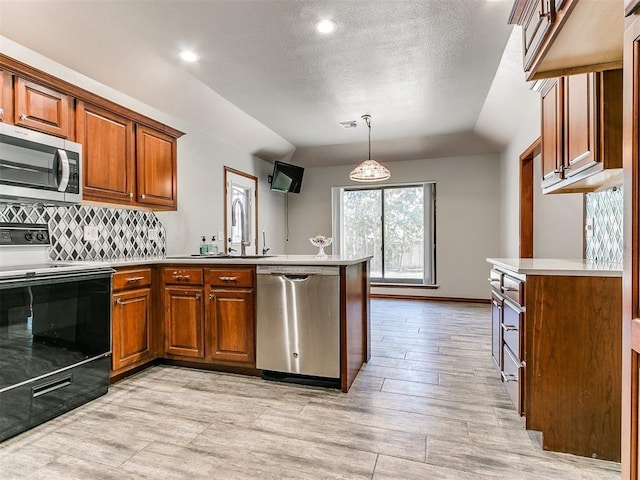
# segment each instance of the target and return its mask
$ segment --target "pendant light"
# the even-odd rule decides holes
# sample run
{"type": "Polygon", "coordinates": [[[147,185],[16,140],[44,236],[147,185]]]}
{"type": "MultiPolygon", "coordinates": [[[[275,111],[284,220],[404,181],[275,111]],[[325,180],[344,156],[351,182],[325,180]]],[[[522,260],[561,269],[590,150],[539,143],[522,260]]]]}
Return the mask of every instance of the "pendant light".
{"type": "Polygon", "coordinates": [[[376,161],[371,159],[371,115],[366,114],[361,117],[367,125],[369,130],[369,138],[368,142],[369,146],[369,151],[368,160],[364,161],[351,171],[349,176],[351,180],[361,182],[375,182],[389,179],[391,175],[388,169],[376,161]]]}

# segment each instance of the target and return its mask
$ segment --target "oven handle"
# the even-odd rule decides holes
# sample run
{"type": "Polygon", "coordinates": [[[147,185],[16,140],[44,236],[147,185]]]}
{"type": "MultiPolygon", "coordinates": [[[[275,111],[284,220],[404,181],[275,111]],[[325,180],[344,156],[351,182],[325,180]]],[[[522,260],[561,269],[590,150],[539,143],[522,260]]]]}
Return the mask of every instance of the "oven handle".
{"type": "Polygon", "coordinates": [[[71,280],[90,280],[108,277],[115,271],[109,267],[93,270],[76,271],[70,272],[46,273],[35,275],[28,274],[23,276],[18,277],[0,278],[0,288],[11,288],[15,286],[19,286],[36,285],[50,283],[60,283],[71,280]]]}
{"type": "Polygon", "coordinates": [[[69,180],[70,174],[70,169],[68,157],[66,151],[62,149],[57,149],[54,159],[54,164],[57,164],[58,182],[58,191],[65,192],[67,188],[69,180]]]}
{"type": "Polygon", "coordinates": [[[73,374],[68,375],[68,376],[61,378],[36,386],[32,387],[32,397],[35,398],[52,392],[68,386],[72,385],[73,381],[73,374]]]}

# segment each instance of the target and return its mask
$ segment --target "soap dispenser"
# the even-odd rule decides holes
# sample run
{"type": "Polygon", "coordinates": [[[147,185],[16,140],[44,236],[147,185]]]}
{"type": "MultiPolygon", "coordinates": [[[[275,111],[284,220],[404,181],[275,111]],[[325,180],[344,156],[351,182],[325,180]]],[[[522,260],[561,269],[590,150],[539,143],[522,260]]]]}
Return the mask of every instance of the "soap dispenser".
{"type": "Polygon", "coordinates": [[[199,254],[202,255],[206,255],[208,252],[208,246],[206,243],[206,239],[204,235],[203,235],[201,240],[201,244],[199,250],[199,254]]]}
{"type": "Polygon", "coordinates": [[[215,235],[211,237],[211,242],[209,245],[208,251],[214,255],[217,255],[219,252],[218,244],[216,240],[216,236],[215,235]]]}

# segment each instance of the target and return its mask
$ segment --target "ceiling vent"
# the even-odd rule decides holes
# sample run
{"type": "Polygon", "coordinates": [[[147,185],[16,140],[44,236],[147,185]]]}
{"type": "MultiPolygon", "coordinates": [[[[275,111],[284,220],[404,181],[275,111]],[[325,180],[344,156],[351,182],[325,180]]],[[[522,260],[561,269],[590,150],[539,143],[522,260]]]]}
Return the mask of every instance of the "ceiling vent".
{"type": "Polygon", "coordinates": [[[358,124],[357,120],[353,120],[349,121],[344,121],[338,123],[344,128],[356,128],[358,124]]]}

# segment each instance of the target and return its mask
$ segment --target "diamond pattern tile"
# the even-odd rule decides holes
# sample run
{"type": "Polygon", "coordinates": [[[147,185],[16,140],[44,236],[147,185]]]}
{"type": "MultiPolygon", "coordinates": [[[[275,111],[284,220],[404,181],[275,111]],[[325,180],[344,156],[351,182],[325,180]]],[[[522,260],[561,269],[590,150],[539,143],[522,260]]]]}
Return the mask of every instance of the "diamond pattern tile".
{"type": "Polygon", "coordinates": [[[166,255],[166,233],[164,227],[153,212],[92,206],[76,205],[68,207],[50,207],[10,204],[0,204],[0,222],[21,223],[48,223],[52,242],[49,256],[55,260],[118,260],[136,258],[140,259],[162,257],[166,255]],[[84,241],[84,228],[87,224],[99,227],[99,238],[95,242],[84,241]],[[151,227],[158,230],[158,240],[148,239],[148,231],[151,227]]]}
{"type": "Polygon", "coordinates": [[[585,218],[593,218],[594,222],[593,237],[586,237],[586,250],[585,255],[587,259],[600,261],[622,263],[623,259],[623,194],[622,187],[614,187],[605,191],[592,193],[585,195],[585,218]]]}

